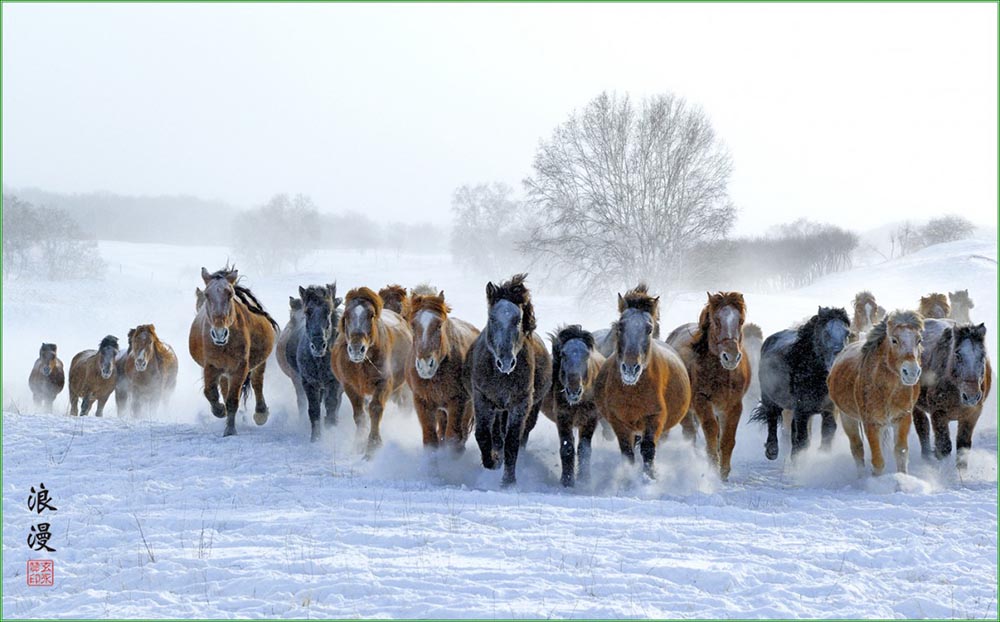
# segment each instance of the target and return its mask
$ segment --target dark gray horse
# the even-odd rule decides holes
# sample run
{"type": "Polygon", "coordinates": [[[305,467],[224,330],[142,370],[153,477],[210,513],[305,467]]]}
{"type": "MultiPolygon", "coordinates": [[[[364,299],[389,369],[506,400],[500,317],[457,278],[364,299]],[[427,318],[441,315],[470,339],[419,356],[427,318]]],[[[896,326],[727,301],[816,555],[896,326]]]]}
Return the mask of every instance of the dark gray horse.
{"type": "Polygon", "coordinates": [[[543,342],[534,332],[536,325],[530,294],[524,283],[525,274],[517,274],[509,281],[498,286],[490,282],[485,286],[489,308],[488,324],[472,345],[465,369],[466,382],[472,394],[475,413],[475,437],[480,448],[483,466],[489,469],[504,467],[502,485],[507,486],[516,483],[515,467],[520,446],[524,445],[537,419],[541,404],[551,385],[551,361],[543,342]]]}
{"type": "Polygon", "coordinates": [[[768,427],[765,455],[770,460],[776,459],[779,451],[777,431],[783,409],[792,411],[792,456],[809,446],[809,417],[817,412],[822,414],[822,448],[829,448],[837,428],[834,416],[834,406],[829,396],[827,378],[836,356],[846,345],[850,334],[850,320],[844,308],[819,307],[818,312],[799,328],[783,330],[768,337],[761,347],[759,375],[761,399],[750,420],[767,423],[768,427]]]}
{"type": "Polygon", "coordinates": [[[290,367],[300,380],[308,403],[307,407],[311,425],[311,441],[317,441],[322,433],[319,425],[321,405],[325,407],[326,413],[325,422],[327,426],[335,426],[342,393],[342,386],[332,372],[330,348],[336,337],[340,314],[338,308],[342,301],[336,297],[336,283],[323,286],[299,287],[304,318],[292,328],[285,353],[286,359],[290,367]]]}

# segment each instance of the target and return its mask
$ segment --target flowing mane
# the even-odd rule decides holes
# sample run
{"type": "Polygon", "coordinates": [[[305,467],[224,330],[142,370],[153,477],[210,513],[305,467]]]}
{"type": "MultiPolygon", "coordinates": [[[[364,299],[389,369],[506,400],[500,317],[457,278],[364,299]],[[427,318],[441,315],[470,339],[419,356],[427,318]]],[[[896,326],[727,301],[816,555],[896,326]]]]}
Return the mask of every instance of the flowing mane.
{"type": "Polygon", "coordinates": [[[552,343],[552,368],[553,388],[559,381],[559,375],[561,371],[561,350],[566,343],[574,339],[578,339],[584,342],[589,351],[593,351],[595,347],[595,341],[591,332],[583,329],[581,325],[574,324],[558,328],[556,332],[549,333],[549,337],[552,343]]]}
{"type": "Polygon", "coordinates": [[[356,300],[369,303],[373,306],[376,318],[380,315],[384,307],[382,298],[374,291],[367,287],[361,287],[350,290],[345,297],[345,310],[356,300]]]}
{"type": "Polygon", "coordinates": [[[406,306],[407,292],[405,288],[397,284],[390,284],[380,289],[378,295],[381,299],[383,303],[383,308],[389,309],[398,313],[402,314],[406,306]]]}
{"type": "Polygon", "coordinates": [[[841,320],[846,325],[850,326],[850,320],[844,308],[820,307],[818,312],[796,330],[796,337],[792,349],[794,353],[800,354],[804,352],[810,352],[813,347],[813,338],[819,326],[825,324],[829,321],[834,320],[841,320]]]}
{"type": "Polygon", "coordinates": [[[119,343],[117,337],[110,335],[106,335],[102,340],[99,345],[99,349],[102,349],[108,346],[111,346],[115,348],[119,348],[119,343]]]}
{"type": "MultiPolygon", "coordinates": [[[[639,283],[636,287],[626,292],[623,296],[619,294],[619,312],[621,313],[630,308],[639,310],[650,314],[653,321],[653,330],[652,337],[657,340],[660,334],[659,311],[658,302],[660,297],[653,297],[648,292],[648,285],[645,283],[639,283]]],[[[618,331],[619,321],[616,321],[611,324],[611,334],[616,336],[618,331]]]]}
{"type": "Polygon", "coordinates": [[[746,307],[743,295],[738,292],[720,292],[710,296],[702,310],[698,322],[698,328],[692,337],[691,346],[694,351],[699,354],[704,354],[708,352],[709,345],[708,341],[711,325],[711,314],[716,310],[731,305],[737,309],[741,318],[745,318],[746,312],[746,307]]]}
{"type": "Polygon", "coordinates": [[[888,333],[888,324],[910,326],[914,326],[919,330],[923,330],[923,319],[918,312],[902,310],[896,310],[889,314],[876,325],[872,329],[867,335],[866,340],[862,347],[862,355],[866,359],[878,351],[885,339],[888,333]]]}
{"type": "Polygon", "coordinates": [[[426,310],[445,318],[452,310],[445,300],[435,293],[426,294],[418,293],[414,289],[404,304],[402,315],[409,320],[419,311],[426,310]]]}
{"type": "Polygon", "coordinates": [[[488,297],[488,303],[491,307],[500,300],[507,300],[522,308],[522,329],[525,334],[529,334],[535,330],[536,324],[533,306],[529,290],[524,283],[527,273],[515,274],[509,281],[493,287],[492,293],[488,297]]]}
{"type": "MultiPolygon", "coordinates": [[[[276,332],[280,331],[279,325],[270,315],[249,288],[239,284],[243,277],[237,277],[232,283],[236,298],[252,313],[265,317],[272,327],[276,332]]],[[[229,281],[231,277],[237,273],[235,264],[231,266],[227,265],[225,267],[212,273],[209,278],[213,280],[216,279],[225,279],[229,281]]]]}

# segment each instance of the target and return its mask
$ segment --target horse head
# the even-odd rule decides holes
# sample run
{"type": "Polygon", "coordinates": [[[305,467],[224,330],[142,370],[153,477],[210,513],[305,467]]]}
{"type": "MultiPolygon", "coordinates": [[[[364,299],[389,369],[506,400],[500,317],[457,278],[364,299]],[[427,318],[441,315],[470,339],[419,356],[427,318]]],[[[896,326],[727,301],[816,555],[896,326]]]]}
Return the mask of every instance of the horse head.
{"type": "Polygon", "coordinates": [[[235,291],[234,286],[238,279],[238,271],[234,268],[227,267],[214,273],[210,273],[202,266],[202,277],[205,283],[204,293],[206,314],[210,324],[210,337],[216,346],[225,346],[229,339],[230,328],[236,319],[235,291]]]}
{"type": "Polygon", "coordinates": [[[510,280],[498,286],[491,282],[487,283],[486,291],[489,308],[487,327],[485,331],[487,348],[493,356],[496,367],[503,374],[510,374],[516,366],[517,357],[524,345],[528,336],[535,328],[535,318],[529,290],[524,284],[527,274],[517,274],[510,280]]]}
{"type": "Polygon", "coordinates": [[[415,368],[420,378],[425,379],[433,378],[450,349],[446,327],[450,306],[446,304],[443,290],[436,294],[422,294],[412,291],[406,300],[404,315],[412,330],[415,360],[415,368]]]}
{"type": "Polygon", "coordinates": [[[654,338],[653,334],[658,321],[658,305],[659,297],[650,297],[646,283],[640,283],[637,287],[618,297],[619,320],[615,323],[613,331],[616,339],[616,354],[621,378],[624,384],[631,386],[638,382],[648,362],[654,338]]]}
{"type": "Polygon", "coordinates": [[[40,371],[42,375],[47,377],[50,375],[55,363],[57,356],[57,348],[56,344],[48,343],[42,343],[39,352],[39,359],[42,363],[40,371]]]}
{"type": "Polygon", "coordinates": [[[945,331],[941,339],[951,341],[951,355],[949,361],[949,374],[951,380],[959,390],[960,403],[964,406],[974,406],[983,399],[986,368],[986,355],[985,344],[986,328],[984,323],[977,325],[965,324],[945,331]]]}
{"type": "Polygon", "coordinates": [[[149,362],[156,356],[156,346],[157,338],[154,325],[151,324],[147,325],[140,325],[129,331],[128,338],[129,350],[133,353],[134,359],[134,365],[137,372],[145,372],[149,362]]]}
{"type": "Polygon", "coordinates": [[[383,308],[383,302],[376,292],[366,287],[361,287],[350,290],[346,296],[345,309],[340,322],[340,329],[347,341],[346,349],[351,362],[360,363],[366,360],[369,349],[376,345],[377,333],[377,324],[383,308]]]}
{"type": "Polygon", "coordinates": [[[848,342],[850,335],[850,323],[846,311],[842,308],[818,307],[818,310],[812,321],[814,321],[812,340],[813,351],[822,360],[827,373],[832,368],[834,360],[848,342]]]}
{"type": "Polygon", "coordinates": [[[551,335],[552,344],[553,378],[558,382],[568,404],[574,405],[580,402],[586,390],[594,379],[591,377],[589,361],[595,347],[594,337],[590,332],[585,330],[579,325],[570,325],[561,329],[555,334],[551,335]]]}
{"type": "Polygon", "coordinates": [[[99,367],[102,378],[107,379],[111,377],[115,370],[115,361],[119,351],[118,339],[114,336],[108,334],[100,343],[97,354],[98,356],[99,367]]]}
{"type": "MultiPolygon", "coordinates": [[[[303,310],[305,334],[309,344],[310,354],[317,359],[328,355],[330,346],[334,339],[335,313],[341,301],[336,295],[336,283],[320,286],[299,287],[300,298],[299,305],[303,310]]],[[[291,310],[295,311],[293,304],[293,297],[290,301],[291,310]]]]}
{"type": "Polygon", "coordinates": [[[742,358],[743,325],[745,320],[746,308],[743,295],[738,292],[719,292],[715,294],[707,293],[709,299],[702,311],[699,321],[699,330],[707,336],[709,352],[718,357],[722,367],[727,370],[733,370],[737,368],[742,358]]]}

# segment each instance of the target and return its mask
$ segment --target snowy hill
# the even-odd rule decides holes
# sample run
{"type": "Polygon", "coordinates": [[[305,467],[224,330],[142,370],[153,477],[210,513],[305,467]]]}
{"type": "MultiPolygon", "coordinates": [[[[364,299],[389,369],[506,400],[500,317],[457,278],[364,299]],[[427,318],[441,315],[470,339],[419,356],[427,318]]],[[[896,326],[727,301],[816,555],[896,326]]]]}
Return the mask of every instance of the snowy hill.
{"type": "MultiPolygon", "coordinates": [[[[307,424],[295,411],[289,380],[270,364],[265,388],[273,416],[262,428],[240,415],[237,437],[221,439],[222,423],[209,414],[185,343],[201,266],[217,269],[228,259],[225,248],[101,243],[101,252],[111,267],[106,282],[5,282],[3,313],[4,617],[315,617],[346,616],[443,617],[995,617],[997,613],[997,436],[995,399],[977,428],[968,472],[912,457],[910,474],[857,478],[843,433],[828,456],[811,449],[799,467],[763,457],[763,429],[745,422],[740,427],[730,483],[721,483],[697,448],[671,433],[657,454],[659,479],[652,483],[621,463],[616,444],[596,436],[591,487],[561,488],[555,426],[542,418],[519,462],[518,488],[500,491],[498,473],[482,470],[473,441],[460,458],[424,452],[415,415],[390,408],[382,427],[386,446],[368,463],[352,447],[354,424],[343,405],[340,425],[310,445],[307,424]],[[32,413],[26,379],[42,340],[57,342],[64,363],[111,332],[123,338],[129,327],[152,321],[181,358],[179,386],[169,408],[147,421],[118,417],[112,405],[105,419],[65,417],[66,392],[59,396],[56,416],[32,413]],[[26,586],[27,530],[40,519],[24,504],[30,487],[44,481],[59,511],[46,517],[52,524],[56,585],[48,588],[26,586]]],[[[871,289],[886,308],[913,307],[922,293],[968,288],[976,303],[973,318],[987,323],[996,354],[996,241],[970,240],[929,248],[905,258],[829,276],[805,289],[776,295],[748,294],[749,318],[773,333],[812,314],[817,305],[847,305],[859,289],[871,289]]],[[[327,251],[310,257],[299,275],[264,277],[248,273],[248,284],[283,325],[287,297],[300,285],[337,280],[341,291],[362,284],[430,282],[445,289],[457,316],[481,325],[485,318],[483,279],[456,272],[448,257],[327,251]]],[[[572,321],[599,328],[614,319],[614,300],[597,301],[589,308],[539,287],[533,291],[541,331],[572,321]]],[[[664,295],[664,329],[696,319],[704,291],[664,295]]]]}

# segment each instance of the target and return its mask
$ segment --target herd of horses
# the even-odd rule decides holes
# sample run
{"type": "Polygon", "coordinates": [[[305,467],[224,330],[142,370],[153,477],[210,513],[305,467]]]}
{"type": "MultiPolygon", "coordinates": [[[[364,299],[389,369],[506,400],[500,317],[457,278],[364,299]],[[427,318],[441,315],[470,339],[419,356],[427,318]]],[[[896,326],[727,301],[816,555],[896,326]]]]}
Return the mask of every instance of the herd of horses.
{"type": "MultiPolygon", "coordinates": [[[[907,471],[907,437],[912,422],[924,456],[942,459],[953,451],[948,422],[958,421],[957,458],[962,469],[992,380],[983,324],[970,324],[968,290],[923,296],[917,310],[885,311],[867,290],[855,296],[852,319],[844,308],[822,307],[802,324],[764,338],[759,326],[746,322],[747,308],[741,292],[710,293],[696,321],[679,326],[661,340],[659,301],[643,283],[618,297],[618,319],[608,328],[591,332],[578,325],[563,326],[549,336],[549,348],[538,333],[531,295],[522,273],[501,284],[486,283],[487,323],[482,330],[452,315],[444,293],[428,286],[351,289],[341,300],[335,284],[300,287],[297,297],[289,297],[289,320],[283,330],[241,280],[237,270],[228,266],[211,274],[203,267],[188,342],[190,354],[203,371],[204,395],[214,416],[227,419],[223,436],[236,435],[236,414],[253,390],[255,424],[264,425],[270,413],[262,390],[265,370],[271,351],[294,386],[300,412],[308,412],[313,442],[322,437],[321,417],[327,427],[335,425],[343,393],[353,408],[359,449],[369,458],[381,445],[380,425],[388,401],[415,408],[426,448],[447,447],[460,453],[473,433],[486,469],[503,469],[502,485],[515,484],[517,459],[541,413],[557,425],[564,486],[590,478],[591,442],[600,425],[608,438],[616,438],[623,458],[634,463],[637,448],[645,474],[652,478],[658,439],[679,424],[686,439],[694,440],[700,427],[709,459],[727,480],[744,403],[755,404],[751,420],[767,423],[766,458],[777,459],[780,421],[789,418],[792,458],[808,446],[810,417],[821,415],[821,448],[828,449],[839,426],[844,429],[860,473],[865,466],[863,437],[867,438],[874,474],[884,471],[883,434],[894,428],[897,471],[907,471]]],[[[158,338],[153,324],[130,329],[125,350],[112,335],[74,357],[68,374],[71,415],[86,415],[94,402],[99,417],[113,392],[120,412],[141,413],[167,400],[176,385],[178,362],[173,350],[158,338]]],[[[44,343],[28,380],[37,405],[50,408],[65,380],[55,344],[44,343]]]]}

